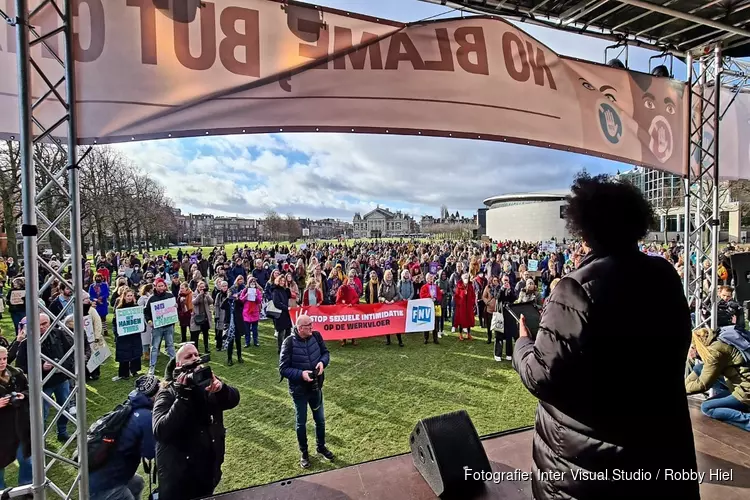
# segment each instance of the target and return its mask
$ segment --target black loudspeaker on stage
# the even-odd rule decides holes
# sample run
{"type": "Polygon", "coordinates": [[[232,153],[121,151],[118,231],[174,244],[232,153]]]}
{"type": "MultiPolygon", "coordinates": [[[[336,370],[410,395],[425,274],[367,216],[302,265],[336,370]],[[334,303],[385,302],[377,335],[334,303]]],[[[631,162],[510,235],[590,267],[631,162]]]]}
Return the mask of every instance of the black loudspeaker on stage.
{"type": "Polygon", "coordinates": [[[410,446],[414,465],[435,493],[439,496],[450,497],[474,488],[481,487],[482,483],[466,477],[465,468],[477,473],[484,471],[491,475],[492,469],[476,430],[467,412],[462,410],[428,418],[419,421],[410,435],[410,446]]]}
{"type": "Polygon", "coordinates": [[[733,275],[736,299],[741,305],[750,300],[750,252],[731,254],[730,259],[733,275]]]}

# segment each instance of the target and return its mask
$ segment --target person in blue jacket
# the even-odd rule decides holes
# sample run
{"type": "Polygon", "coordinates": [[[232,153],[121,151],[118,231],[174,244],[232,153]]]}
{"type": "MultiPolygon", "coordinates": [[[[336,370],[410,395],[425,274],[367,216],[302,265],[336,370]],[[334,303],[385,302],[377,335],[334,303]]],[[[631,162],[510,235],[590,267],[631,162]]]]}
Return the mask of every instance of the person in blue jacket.
{"type": "Polygon", "coordinates": [[[330,354],[320,333],[313,330],[313,321],[307,314],[301,314],[297,319],[295,332],[283,341],[280,354],[279,369],[281,377],[288,379],[289,391],[295,405],[295,425],[298,443],[301,454],[300,466],[305,469],[310,467],[306,426],[308,405],[312,412],[316,433],[316,451],[329,461],[334,460],[334,455],[325,445],[325,421],[322,389],[325,377],[324,372],[330,361],[330,354]]]}
{"type": "Polygon", "coordinates": [[[108,313],[110,289],[108,285],[105,281],[102,274],[97,272],[95,276],[95,282],[89,287],[89,294],[91,301],[102,321],[102,326],[106,334],[107,324],[106,318],[108,313]]]}
{"type": "Polygon", "coordinates": [[[150,460],[154,458],[156,445],[152,429],[152,410],[155,398],[160,388],[160,380],[152,375],[143,375],[136,380],[135,389],[129,394],[128,399],[133,409],[128,421],[122,430],[115,450],[113,450],[107,462],[89,475],[90,500],[127,499],[140,499],[145,483],[137,471],[142,458],[150,460]]]}

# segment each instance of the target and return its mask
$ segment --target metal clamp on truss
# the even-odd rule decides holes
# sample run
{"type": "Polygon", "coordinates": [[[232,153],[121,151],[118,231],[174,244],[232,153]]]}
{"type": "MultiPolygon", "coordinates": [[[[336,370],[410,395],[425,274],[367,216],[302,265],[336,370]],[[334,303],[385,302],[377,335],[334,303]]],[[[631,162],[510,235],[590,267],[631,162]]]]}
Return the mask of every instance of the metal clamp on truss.
{"type": "Polygon", "coordinates": [[[22,236],[27,237],[34,237],[38,236],[38,226],[36,225],[31,225],[23,224],[21,228],[21,230],[22,236]]]}

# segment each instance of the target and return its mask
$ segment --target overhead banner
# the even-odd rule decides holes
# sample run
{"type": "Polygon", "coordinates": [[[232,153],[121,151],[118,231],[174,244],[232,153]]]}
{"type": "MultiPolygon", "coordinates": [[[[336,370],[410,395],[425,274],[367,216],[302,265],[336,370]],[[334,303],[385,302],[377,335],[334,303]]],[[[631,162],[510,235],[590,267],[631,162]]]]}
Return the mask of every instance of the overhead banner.
{"type": "MultiPolygon", "coordinates": [[[[405,24],[328,9],[271,0],[74,0],[78,135],[81,143],[102,143],[161,138],[268,132],[316,131],[426,135],[512,142],[587,154],[652,167],[683,175],[686,169],[685,132],[687,114],[685,85],[678,81],[562,57],[500,18],[474,17],[405,24]]],[[[0,32],[0,136],[17,136],[18,126],[14,28],[2,22],[0,32]]],[[[62,70],[50,51],[60,53],[63,41],[59,35],[31,48],[38,64],[44,68],[50,82],[58,82],[62,70]]],[[[35,110],[45,128],[57,122],[64,110],[52,96],[35,110]]],[[[43,34],[57,27],[53,7],[50,2],[30,22],[43,34]]],[[[33,72],[32,96],[43,96],[49,90],[39,75],[33,72]]],[[[12,0],[0,0],[0,6],[13,17],[12,0]]],[[[32,9],[42,0],[30,0],[32,9]]],[[[54,135],[65,134],[62,126],[54,135]]]]}
{"type": "Polygon", "coordinates": [[[300,307],[290,309],[291,320],[295,323],[299,314],[305,314],[311,317],[313,321],[313,329],[320,332],[325,340],[341,340],[380,336],[390,334],[421,332],[434,330],[435,324],[434,305],[432,299],[418,299],[387,304],[382,303],[372,304],[338,305],[300,307]]]}

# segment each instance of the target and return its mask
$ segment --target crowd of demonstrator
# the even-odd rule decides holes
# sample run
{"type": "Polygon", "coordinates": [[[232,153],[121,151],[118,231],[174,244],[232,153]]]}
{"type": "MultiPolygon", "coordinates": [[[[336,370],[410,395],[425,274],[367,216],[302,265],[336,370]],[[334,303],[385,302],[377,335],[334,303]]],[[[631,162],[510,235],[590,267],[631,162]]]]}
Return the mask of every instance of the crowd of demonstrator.
{"type": "MultiPolygon", "coordinates": [[[[119,371],[115,381],[140,376],[143,362],[148,365],[148,376],[153,376],[163,340],[169,359],[175,359],[175,326],[152,328],[149,305],[174,297],[178,306],[180,341],[194,343],[196,351],[226,350],[230,366],[235,355],[241,364],[243,349],[259,348],[258,322],[273,321],[278,353],[285,338],[295,332],[288,309],[298,306],[390,302],[418,298],[431,298],[436,304],[436,330],[424,333],[424,343],[438,343],[443,336],[455,336],[458,341],[473,340],[472,330],[483,329],[490,344],[495,333],[495,361],[510,360],[518,330],[507,324],[497,332],[492,318],[506,303],[529,302],[541,309],[560,280],[579,266],[584,254],[579,241],[538,243],[473,241],[378,241],[352,244],[313,242],[290,246],[244,245],[228,255],[222,246],[205,254],[201,249],[188,252],[179,249],[156,256],[132,253],[112,253],[95,257],[96,265],[85,263],[83,279],[88,293],[82,295],[85,315],[90,318],[96,343],[105,343],[111,329],[119,371]],[[143,335],[118,336],[112,310],[143,304],[149,330],[143,335]],[[272,318],[266,314],[271,303],[278,313],[272,318]],[[215,346],[209,344],[209,330],[215,333],[215,346]]],[[[750,430],[750,354],[743,343],[744,322],[742,309],[733,300],[733,289],[724,285],[720,289],[721,332],[696,331],[686,374],[686,392],[707,394],[703,407],[704,414],[750,430]]],[[[26,293],[24,278],[4,260],[1,278],[10,280],[5,301],[18,335],[8,349],[0,349],[0,422],[11,391],[24,395],[26,363],[24,320],[26,293]]],[[[41,297],[52,314],[68,313],[73,291],[51,278],[41,297]]],[[[680,245],[673,243],[664,246],[642,245],[640,251],[668,259],[680,274],[685,267],[680,245]]],[[[43,354],[60,360],[72,340],[57,327],[43,345],[43,354]]],[[[46,382],[45,391],[58,402],[66,401],[72,388],[67,378],[57,373],[46,382]]],[[[31,466],[22,441],[0,466],[18,458],[21,482],[28,481],[31,466]]],[[[729,248],[719,267],[720,283],[728,282],[731,269],[727,254],[738,249],[729,248]]],[[[58,440],[69,440],[65,416],[57,421],[58,440]]],[[[60,259],[53,255],[47,262],[52,269],[60,270],[60,259]]],[[[50,318],[43,314],[40,321],[43,333],[50,327],[50,318]]],[[[99,379],[98,369],[86,374],[90,381],[99,379]]],[[[53,368],[48,362],[42,364],[44,374],[53,368]]],[[[65,317],[67,326],[73,328],[72,316],[65,317]]],[[[396,339],[401,347],[405,339],[400,333],[396,339]]],[[[72,356],[66,362],[72,370],[72,356]]],[[[50,405],[45,403],[45,418],[50,405]]]]}

